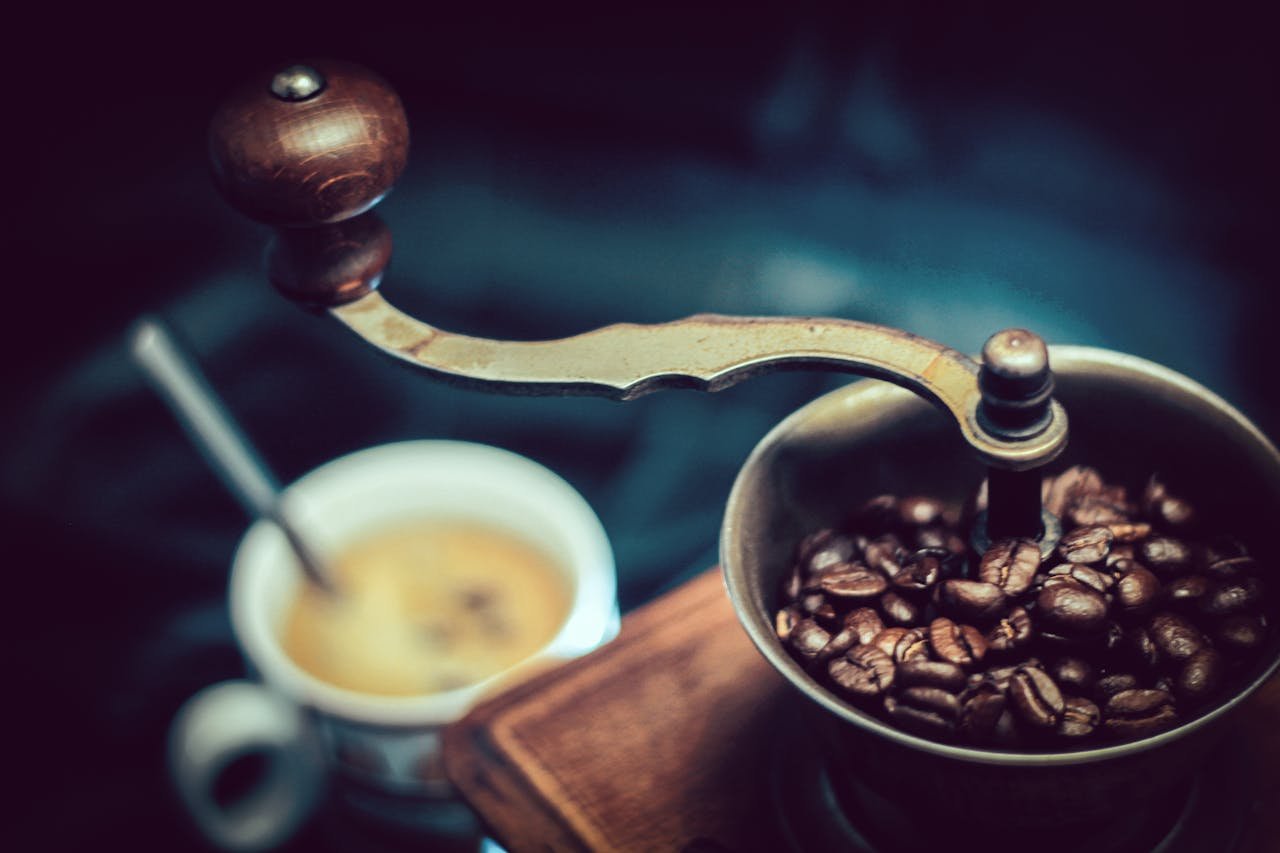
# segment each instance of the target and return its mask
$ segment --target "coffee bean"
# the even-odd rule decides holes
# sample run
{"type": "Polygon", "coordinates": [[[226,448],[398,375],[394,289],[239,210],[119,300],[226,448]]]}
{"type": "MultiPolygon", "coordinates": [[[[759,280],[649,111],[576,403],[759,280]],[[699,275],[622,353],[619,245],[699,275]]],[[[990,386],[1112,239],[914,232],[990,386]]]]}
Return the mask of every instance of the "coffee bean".
{"type": "Polygon", "coordinates": [[[844,628],[834,635],[818,655],[817,660],[824,661],[843,654],[858,644],[856,634],[852,629],[844,628]]]}
{"type": "Polygon", "coordinates": [[[892,659],[898,643],[908,632],[908,628],[897,626],[885,628],[871,640],[870,644],[882,651],[892,659]]]}
{"type": "Polygon", "coordinates": [[[1201,559],[1202,565],[1208,565],[1222,560],[1245,557],[1249,556],[1249,552],[1245,545],[1237,539],[1227,536],[1215,536],[1203,545],[1201,559]]]}
{"type": "Polygon", "coordinates": [[[934,688],[909,688],[894,696],[886,696],[883,702],[884,711],[888,717],[903,728],[934,737],[945,737],[954,729],[958,708],[953,715],[948,708],[939,709],[926,704],[927,700],[923,700],[915,691],[934,691],[938,694],[949,697],[955,703],[955,697],[934,688]]]}
{"type": "Polygon", "coordinates": [[[1113,549],[1116,543],[1134,543],[1146,538],[1152,533],[1152,526],[1144,522],[1119,522],[1106,525],[1113,535],[1113,549]]]}
{"type": "Polygon", "coordinates": [[[1008,596],[1019,596],[1028,589],[1041,563],[1039,544],[1027,539],[1005,539],[993,544],[982,556],[978,570],[978,579],[998,586],[1008,596]]]}
{"type": "Polygon", "coordinates": [[[1079,528],[1063,535],[1059,541],[1058,554],[1069,563],[1097,563],[1103,561],[1109,551],[1113,538],[1110,529],[1104,526],[1091,526],[1079,528]]]}
{"type": "Polygon", "coordinates": [[[910,526],[923,526],[935,524],[941,520],[945,507],[938,501],[932,498],[923,496],[910,496],[902,499],[898,505],[899,515],[903,524],[910,526]]]}
{"type": "Polygon", "coordinates": [[[1195,516],[1194,510],[1189,503],[1169,493],[1163,483],[1153,476],[1149,481],[1142,496],[1142,507],[1144,512],[1155,521],[1169,527],[1181,527],[1191,524],[1195,516]]]}
{"type": "Polygon", "coordinates": [[[833,682],[846,692],[858,696],[877,696],[887,691],[894,683],[895,665],[888,655],[873,645],[862,645],[843,655],[832,660],[828,666],[828,672],[833,682]]]}
{"type": "Polygon", "coordinates": [[[886,494],[872,498],[862,505],[852,516],[852,525],[857,529],[867,532],[871,535],[876,535],[890,529],[896,525],[899,519],[896,496],[886,494]]]}
{"type": "Polygon", "coordinates": [[[1009,652],[1022,647],[1030,641],[1033,635],[1032,622],[1026,610],[1021,607],[1014,607],[984,635],[991,652],[1009,652]]]}
{"type": "Polygon", "coordinates": [[[1084,584],[1100,593],[1108,593],[1115,583],[1115,579],[1112,575],[1084,565],[1070,564],[1064,564],[1050,569],[1046,583],[1050,579],[1058,577],[1067,577],[1084,584]]]}
{"type": "Polygon", "coordinates": [[[1102,595],[1093,589],[1072,579],[1052,586],[1046,585],[1036,599],[1036,625],[1043,624],[1048,631],[1077,636],[1098,631],[1106,625],[1107,604],[1102,595]]]}
{"type": "Polygon", "coordinates": [[[1193,703],[1202,702],[1216,692],[1221,682],[1224,666],[1221,654],[1214,649],[1205,648],[1188,658],[1178,673],[1174,686],[1178,696],[1193,703]]]}
{"type": "Polygon", "coordinates": [[[817,573],[835,565],[849,562],[854,558],[856,551],[854,540],[849,536],[840,534],[830,529],[823,529],[801,541],[799,548],[800,561],[808,572],[817,573]]]}
{"type": "Polygon", "coordinates": [[[945,617],[938,617],[931,622],[928,631],[929,643],[934,653],[941,659],[961,667],[970,667],[981,661],[986,654],[987,644],[981,633],[972,626],[959,624],[945,617]]]}
{"type": "Polygon", "coordinates": [[[1260,603],[1262,596],[1262,586],[1256,577],[1245,576],[1237,579],[1221,583],[1202,599],[1200,605],[1201,612],[1213,617],[1220,617],[1234,615],[1252,610],[1260,603]]]}
{"type": "Polygon", "coordinates": [[[989,582],[958,579],[943,581],[939,588],[938,602],[943,611],[966,622],[988,622],[1004,613],[1007,606],[1006,597],[999,586],[989,582]]]}
{"type": "Polygon", "coordinates": [[[1004,692],[992,684],[984,683],[961,697],[959,731],[971,742],[979,744],[1008,745],[1016,743],[1018,736],[1012,715],[1009,711],[1009,701],[1004,692]]]}
{"type": "Polygon", "coordinates": [[[900,664],[915,661],[927,660],[929,655],[929,643],[926,631],[922,628],[911,628],[901,635],[895,643],[891,656],[895,663],[900,664]]]}
{"type": "Polygon", "coordinates": [[[1116,694],[1107,701],[1103,709],[1104,727],[1111,734],[1126,737],[1144,737],[1171,726],[1177,721],[1177,713],[1172,695],[1163,690],[1145,689],[1129,689],[1116,694]]]}
{"type": "Polygon", "coordinates": [[[1181,617],[1174,614],[1165,612],[1153,616],[1148,625],[1149,634],[1158,650],[1173,661],[1181,662],[1186,660],[1206,646],[1205,638],[1197,628],[1181,617]]]}
{"type": "Polygon", "coordinates": [[[1147,631],[1140,627],[1132,627],[1125,631],[1123,650],[1126,657],[1131,664],[1140,669],[1150,670],[1155,669],[1162,659],[1161,650],[1157,646],[1152,637],[1147,631]]]}
{"type": "Polygon", "coordinates": [[[918,708],[930,710],[943,716],[953,723],[959,717],[960,705],[957,695],[942,688],[932,686],[912,686],[901,689],[896,694],[900,701],[918,708]]]}
{"type": "Polygon", "coordinates": [[[1101,712],[1096,704],[1082,697],[1071,696],[1064,698],[1064,710],[1056,731],[1059,735],[1069,738],[1082,738],[1093,734],[1101,722],[1101,712]]]}
{"type": "Polygon", "coordinates": [[[951,534],[946,527],[936,525],[918,528],[914,533],[914,542],[917,549],[940,549],[945,550],[951,534]]]}
{"type": "Polygon", "coordinates": [[[1131,563],[1118,577],[1115,588],[1116,600],[1123,611],[1130,613],[1142,613],[1150,609],[1158,599],[1161,587],[1159,580],[1156,575],[1137,563],[1131,563]]]}
{"type": "Polygon", "coordinates": [[[1020,728],[1016,721],[1013,711],[1008,706],[996,722],[996,729],[992,736],[992,744],[1005,749],[1014,749],[1020,746],[1024,739],[1020,728]]]}
{"type": "Polygon", "coordinates": [[[1099,494],[1103,498],[1112,503],[1125,508],[1125,511],[1131,514],[1136,514],[1140,509],[1129,501],[1128,495],[1128,491],[1123,485],[1116,483],[1105,483],[1099,494]]]}
{"type": "Polygon", "coordinates": [[[911,626],[920,622],[922,618],[922,607],[904,596],[894,591],[890,591],[881,596],[879,604],[886,621],[890,624],[904,626],[911,626]]]}
{"type": "Polygon", "coordinates": [[[1118,543],[1114,542],[1104,562],[1104,567],[1115,572],[1122,571],[1125,567],[1119,566],[1123,561],[1134,562],[1136,558],[1136,547],[1131,543],[1118,543]]]}
{"type": "Polygon", "coordinates": [[[984,681],[961,695],[960,720],[960,728],[980,743],[988,739],[996,731],[996,722],[1005,711],[1007,700],[1004,692],[994,684],[984,681]]]}
{"type": "Polygon", "coordinates": [[[1068,508],[1074,505],[1083,497],[1100,493],[1103,487],[1103,480],[1097,471],[1086,466],[1073,466],[1052,479],[1046,478],[1042,490],[1044,508],[1054,515],[1063,518],[1068,508]]]}
{"type": "Polygon", "coordinates": [[[821,581],[826,572],[825,568],[824,570],[816,572],[805,572],[798,574],[801,579],[799,598],[803,598],[814,594],[821,596],[822,592],[821,581]]]}
{"type": "Polygon", "coordinates": [[[776,615],[775,620],[775,630],[779,640],[785,643],[790,636],[796,623],[802,618],[800,611],[795,606],[789,606],[779,610],[776,615]]]}
{"type": "Polygon", "coordinates": [[[1170,605],[1185,608],[1191,608],[1199,604],[1211,590],[1211,583],[1208,578],[1202,575],[1186,575],[1172,580],[1164,589],[1165,598],[1170,605]]]}
{"type": "Polygon", "coordinates": [[[880,572],[889,578],[895,577],[901,569],[901,563],[905,555],[905,550],[895,535],[887,534],[869,542],[863,550],[864,562],[870,568],[880,572]]]}
{"type": "Polygon", "coordinates": [[[1153,515],[1159,501],[1168,496],[1168,491],[1164,483],[1154,473],[1148,480],[1144,488],[1140,502],[1143,511],[1149,515],[1153,515]]]}
{"type": "Polygon", "coordinates": [[[827,602],[813,613],[813,618],[830,631],[835,631],[839,629],[839,614],[831,603],[827,602]]]}
{"type": "Polygon", "coordinates": [[[952,663],[916,658],[904,662],[897,668],[897,682],[904,687],[922,686],[939,688],[956,694],[965,687],[967,678],[964,670],[952,663]]]}
{"type": "Polygon", "coordinates": [[[1206,564],[1205,570],[1208,575],[1220,580],[1230,580],[1239,578],[1243,574],[1249,574],[1256,570],[1256,562],[1252,556],[1222,557],[1206,564]]]}
{"type": "Polygon", "coordinates": [[[1113,673],[1098,679],[1095,686],[1095,694],[1103,704],[1113,696],[1125,691],[1137,688],[1139,684],[1138,678],[1129,673],[1113,673]]]}
{"type": "Polygon", "coordinates": [[[874,637],[882,631],[885,627],[878,613],[870,607],[859,607],[846,614],[843,618],[843,626],[855,633],[858,645],[871,643],[874,637]]]}
{"type": "Polygon", "coordinates": [[[1174,680],[1167,675],[1162,675],[1151,684],[1151,688],[1173,695],[1174,691],[1174,680]]]}
{"type": "Polygon", "coordinates": [[[914,724],[921,724],[925,727],[937,731],[949,731],[955,726],[962,710],[956,695],[936,687],[916,686],[898,690],[892,698],[893,702],[886,700],[885,707],[891,716],[901,718],[914,724]]]}
{"type": "Polygon", "coordinates": [[[829,528],[822,528],[803,537],[797,545],[795,551],[795,559],[797,563],[805,563],[814,552],[818,550],[828,541],[836,535],[836,530],[829,528]]]}
{"type": "Polygon", "coordinates": [[[1156,516],[1164,525],[1175,528],[1189,526],[1194,522],[1196,515],[1193,507],[1185,501],[1171,496],[1161,501],[1156,511],[1156,516]]]}
{"type": "Polygon", "coordinates": [[[1227,557],[1217,555],[1210,551],[1201,556],[1204,567],[1204,573],[1217,580],[1233,580],[1242,575],[1251,575],[1257,572],[1259,562],[1249,555],[1238,555],[1227,557]]]}
{"type": "Polygon", "coordinates": [[[811,662],[817,659],[818,655],[831,639],[831,634],[818,625],[813,619],[807,618],[795,623],[790,633],[789,642],[792,649],[806,662],[811,662]]]}
{"type": "Polygon", "coordinates": [[[1088,527],[1128,522],[1129,518],[1126,506],[1121,502],[1117,502],[1102,495],[1083,497],[1067,514],[1069,521],[1075,526],[1088,527]]]}
{"type": "Polygon", "coordinates": [[[830,571],[822,577],[821,584],[822,590],[828,595],[847,600],[861,600],[874,598],[884,592],[888,587],[888,581],[884,575],[858,563],[843,563],[836,569],[830,571]]]}
{"type": "Polygon", "coordinates": [[[1046,670],[1056,683],[1063,689],[1075,694],[1084,694],[1092,692],[1095,684],[1095,672],[1093,666],[1083,659],[1076,657],[1061,657],[1046,670]]]}
{"type": "Polygon", "coordinates": [[[893,583],[894,589],[907,594],[924,592],[930,589],[940,580],[943,570],[943,559],[950,554],[939,549],[923,549],[909,556],[902,566],[901,570],[894,578],[893,583]]]}
{"type": "Polygon", "coordinates": [[[993,667],[981,673],[975,673],[969,676],[969,685],[976,688],[984,683],[988,683],[996,687],[1002,693],[1007,692],[1010,679],[1019,666],[1025,665],[1036,667],[1041,667],[1037,658],[1031,658],[1022,663],[998,667],[993,667]]]}
{"type": "Polygon", "coordinates": [[[968,546],[964,539],[947,527],[935,525],[918,529],[915,534],[915,544],[917,548],[922,550],[943,551],[949,556],[958,557],[964,556],[968,550],[968,546]]]}
{"type": "Polygon", "coordinates": [[[1223,649],[1234,654],[1246,654],[1254,651],[1261,646],[1266,634],[1266,626],[1262,617],[1251,615],[1237,615],[1224,618],[1218,628],[1216,636],[1223,649]]]}
{"type": "Polygon", "coordinates": [[[821,592],[813,592],[801,596],[798,601],[799,605],[804,612],[811,615],[827,603],[821,592]]]}
{"type": "Polygon", "coordinates": [[[1163,574],[1180,573],[1190,565],[1192,558],[1191,549],[1181,540],[1169,537],[1154,537],[1143,542],[1140,548],[1140,555],[1144,563],[1152,569],[1163,574]]]}
{"type": "Polygon", "coordinates": [[[1013,707],[1021,720],[1031,726],[1038,728],[1055,728],[1061,720],[1065,705],[1061,692],[1050,676],[1041,669],[1024,665],[1017,668],[1010,680],[1009,694],[1013,707]]]}

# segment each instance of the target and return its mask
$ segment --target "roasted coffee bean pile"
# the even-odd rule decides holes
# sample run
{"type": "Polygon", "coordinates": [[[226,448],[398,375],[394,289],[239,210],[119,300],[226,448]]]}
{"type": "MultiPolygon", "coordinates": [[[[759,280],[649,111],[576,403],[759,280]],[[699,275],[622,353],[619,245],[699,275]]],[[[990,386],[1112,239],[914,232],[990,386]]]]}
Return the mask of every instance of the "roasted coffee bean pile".
{"type": "Polygon", "coordinates": [[[1140,738],[1171,727],[1227,697],[1232,680],[1256,661],[1270,629],[1262,609],[1264,568],[1238,542],[1202,531],[1193,506],[1153,478],[1134,502],[1124,487],[1105,483],[1097,471],[1080,465],[1044,482],[1044,506],[1062,520],[1064,533],[1055,552],[1043,561],[1037,544],[1029,540],[999,540],[980,556],[971,554],[958,522],[960,513],[929,497],[877,497],[856,512],[845,530],[823,529],[805,537],[785,578],[775,624],[779,638],[806,670],[841,697],[907,730],[935,739],[1001,749],[1067,749],[1140,738]]]}

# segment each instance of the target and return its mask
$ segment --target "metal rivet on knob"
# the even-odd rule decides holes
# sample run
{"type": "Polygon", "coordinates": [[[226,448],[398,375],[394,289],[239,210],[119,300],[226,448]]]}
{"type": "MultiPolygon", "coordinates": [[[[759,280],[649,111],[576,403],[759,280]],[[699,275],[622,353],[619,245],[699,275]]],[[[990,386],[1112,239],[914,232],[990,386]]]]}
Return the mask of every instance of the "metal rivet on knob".
{"type": "Polygon", "coordinates": [[[318,94],[324,89],[326,82],[322,74],[313,67],[305,65],[293,65],[277,73],[271,80],[270,89],[274,95],[282,100],[294,102],[306,100],[318,94]]]}
{"type": "Polygon", "coordinates": [[[1027,330],[1014,328],[1004,330],[991,336],[984,345],[982,353],[984,367],[998,376],[1012,382],[1024,382],[1037,388],[1043,383],[1044,374],[1049,368],[1048,351],[1043,339],[1027,330]]]}

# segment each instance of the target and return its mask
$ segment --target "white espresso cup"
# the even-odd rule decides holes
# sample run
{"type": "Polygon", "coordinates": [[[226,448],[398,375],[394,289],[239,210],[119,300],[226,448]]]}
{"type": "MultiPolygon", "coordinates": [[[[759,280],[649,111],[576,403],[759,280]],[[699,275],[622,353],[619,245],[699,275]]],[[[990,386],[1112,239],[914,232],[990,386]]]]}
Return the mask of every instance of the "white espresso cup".
{"type": "Polygon", "coordinates": [[[311,472],[284,490],[284,510],[320,555],[331,555],[352,541],[399,522],[436,518],[474,522],[511,533],[544,551],[566,573],[571,595],[569,613],[555,636],[537,652],[508,669],[482,681],[451,690],[406,697],[363,694],[326,683],[294,664],[281,645],[285,615],[305,579],[280,530],[266,521],[253,524],[238,546],[230,576],[230,609],[235,635],[254,680],[226,682],[206,688],[187,702],[175,717],[170,733],[170,766],[179,794],[200,829],[213,844],[232,850],[263,850],[283,842],[309,818],[328,782],[337,782],[340,801],[373,820],[432,829],[433,819],[454,820],[460,808],[440,767],[440,728],[464,715],[479,699],[549,666],[587,653],[611,639],[618,630],[615,565],[610,545],[598,517],[579,493],[555,473],[524,457],[490,446],[450,441],[412,441],[379,446],[344,456],[311,472]],[[257,763],[256,781],[231,802],[219,794],[218,783],[237,761],[257,763]]]}

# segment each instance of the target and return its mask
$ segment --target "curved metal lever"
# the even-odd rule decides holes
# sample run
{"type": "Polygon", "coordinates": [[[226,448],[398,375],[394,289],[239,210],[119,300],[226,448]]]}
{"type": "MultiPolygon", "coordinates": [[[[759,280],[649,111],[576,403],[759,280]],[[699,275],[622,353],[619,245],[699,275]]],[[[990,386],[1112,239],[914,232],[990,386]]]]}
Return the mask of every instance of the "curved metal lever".
{"type": "Polygon", "coordinates": [[[537,395],[597,395],[625,401],[666,387],[718,391],[752,376],[781,369],[831,370],[870,376],[894,382],[924,396],[951,414],[966,441],[987,465],[1018,472],[1048,463],[1064,449],[1067,436],[1066,413],[1056,401],[1049,401],[1047,425],[1026,437],[1001,436],[984,425],[978,411],[984,395],[979,386],[980,364],[960,352],[897,329],[855,321],[821,318],[743,317],[703,314],[656,325],[617,324],[563,339],[531,342],[490,340],[443,331],[401,312],[374,290],[355,300],[329,309],[332,315],[385,353],[454,383],[505,393],[537,395]]]}

